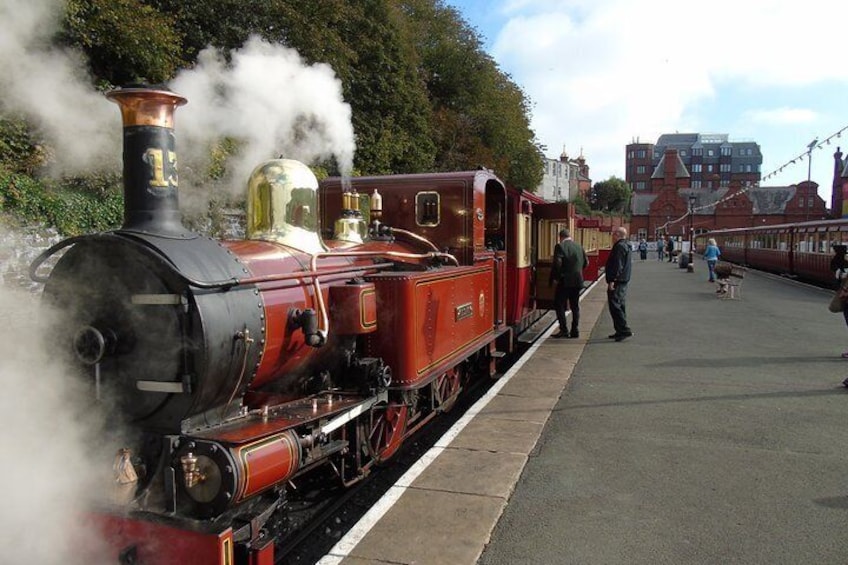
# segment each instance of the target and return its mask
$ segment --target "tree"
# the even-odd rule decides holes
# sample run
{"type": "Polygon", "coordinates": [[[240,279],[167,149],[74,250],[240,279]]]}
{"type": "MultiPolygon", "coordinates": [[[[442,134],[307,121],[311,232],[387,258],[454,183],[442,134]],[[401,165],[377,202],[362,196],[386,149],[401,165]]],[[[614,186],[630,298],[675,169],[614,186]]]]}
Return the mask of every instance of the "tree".
{"type": "Polygon", "coordinates": [[[436,156],[435,165],[438,170],[455,170],[475,168],[481,165],[492,169],[508,183],[522,188],[533,189],[542,181],[543,168],[534,133],[529,126],[529,102],[523,91],[501,70],[490,56],[484,52],[478,33],[463,20],[457,10],[447,6],[440,0],[393,0],[407,19],[407,26],[420,60],[421,77],[426,85],[431,105],[436,156]]]}
{"type": "Polygon", "coordinates": [[[592,215],[592,210],[588,202],[582,197],[582,196],[578,195],[573,198],[572,203],[577,214],[588,217],[592,215]]]}
{"type": "Polygon", "coordinates": [[[628,184],[622,179],[612,176],[608,180],[597,182],[590,191],[589,196],[589,203],[593,210],[609,212],[618,212],[627,213],[626,206],[630,203],[631,190],[628,184]]]}
{"type": "Polygon", "coordinates": [[[180,64],[180,38],[173,26],[171,18],[144,4],[139,0],[68,0],[60,40],[64,44],[80,48],[86,55],[91,71],[96,78],[111,85],[122,85],[134,82],[161,83],[172,77],[180,64]]]}

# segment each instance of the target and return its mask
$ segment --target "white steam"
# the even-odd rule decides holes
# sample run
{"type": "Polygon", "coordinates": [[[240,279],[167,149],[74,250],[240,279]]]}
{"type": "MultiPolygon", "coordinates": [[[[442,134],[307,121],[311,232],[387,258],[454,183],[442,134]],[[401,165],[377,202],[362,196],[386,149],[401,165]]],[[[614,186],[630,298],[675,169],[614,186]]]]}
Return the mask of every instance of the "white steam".
{"type": "Polygon", "coordinates": [[[243,187],[252,169],[261,162],[281,155],[308,163],[334,157],[343,173],[351,171],[355,145],[350,106],[343,101],[341,83],[327,64],[307,65],[295,50],[279,45],[273,45],[255,37],[249,40],[242,49],[232,53],[231,63],[227,64],[219,50],[209,48],[200,53],[198,63],[194,69],[182,72],[170,85],[172,90],[188,98],[189,104],[179,110],[176,119],[179,143],[178,150],[184,161],[197,162],[196,150],[204,151],[212,141],[224,137],[235,138],[240,144],[240,154],[230,168],[234,184],[243,187]]]}
{"type": "Polygon", "coordinates": [[[110,487],[111,467],[99,457],[92,457],[92,447],[100,447],[101,436],[95,433],[97,423],[91,413],[82,408],[85,403],[79,382],[64,373],[55,344],[47,343],[45,337],[51,324],[48,314],[31,293],[0,286],[0,315],[4,321],[0,333],[0,381],[3,391],[0,395],[0,484],[5,485],[3,509],[0,513],[0,528],[4,563],[38,563],[44,565],[97,563],[96,550],[85,558],[78,557],[82,548],[92,552],[92,544],[97,544],[97,535],[85,521],[85,509],[99,502],[96,498],[110,487]]]}
{"type": "MultiPolygon", "coordinates": [[[[188,105],[177,110],[175,121],[178,152],[182,166],[202,170],[208,160],[208,148],[222,137],[231,137],[241,144],[238,158],[227,166],[233,187],[242,191],[251,170],[262,161],[282,155],[310,164],[333,156],[343,173],[351,170],[355,145],[350,106],[343,101],[341,82],[327,64],[307,65],[294,50],[253,38],[240,50],[233,52],[229,65],[215,48],[204,49],[195,68],[180,73],[170,86],[177,93],[188,98],[188,105]]],[[[0,113],[21,113],[38,126],[51,147],[58,172],[80,173],[96,169],[120,170],[121,124],[118,108],[92,87],[81,53],[50,47],[64,9],[64,0],[0,0],[0,113]]]]}
{"type": "Polygon", "coordinates": [[[0,0],[0,110],[21,113],[34,123],[53,146],[54,166],[61,172],[78,173],[96,168],[119,168],[121,155],[114,147],[120,147],[120,115],[114,106],[92,87],[80,54],[66,50],[62,51],[52,48],[48,43],[57,30],[64,3],[59,0],[0,0]]]}

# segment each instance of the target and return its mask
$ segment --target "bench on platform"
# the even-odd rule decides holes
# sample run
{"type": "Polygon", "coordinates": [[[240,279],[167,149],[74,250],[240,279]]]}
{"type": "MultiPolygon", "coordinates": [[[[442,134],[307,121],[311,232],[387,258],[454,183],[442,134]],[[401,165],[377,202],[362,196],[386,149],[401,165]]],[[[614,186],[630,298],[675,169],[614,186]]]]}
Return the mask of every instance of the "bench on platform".
{"type": "Polygon", "coordinates": [[[716,293],[718,298],[729,299],[741,298],[741,291],[747,268],[729,263],[720,263],[715,269],[717,280],[717,288],[716,293]]]}

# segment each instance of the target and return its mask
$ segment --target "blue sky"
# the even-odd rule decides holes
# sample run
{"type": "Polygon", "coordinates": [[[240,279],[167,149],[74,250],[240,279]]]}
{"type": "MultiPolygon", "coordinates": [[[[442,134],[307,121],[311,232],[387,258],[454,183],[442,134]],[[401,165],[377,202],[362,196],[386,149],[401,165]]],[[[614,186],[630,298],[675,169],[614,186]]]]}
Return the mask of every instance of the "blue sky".
{"type": "Polygon", "coordinates": [[[819,184],[819,193],[829,206],[836,146],[848,155],[848,129],[837,138],[835,134],[848,126],[846,100],[848,73],[844,67],[848,3],[813,0],[715,0],[700,4],[670,0],[444,0],[460,11],[466,21],[481,34],[486,50],[527,94],[533,105],[532,126],[540,142],[547,146],[547,157],[557,158],[564,147],[571,157],[583,152],[590,166],[593,182],[604,180],[613,175],[624,178],[625,145],[635,140],[653,143],[660,134],[678,132],[727,133],[732,141],[757,141],[763,153],[763,166],[764,186],[788,185],[808,179],[807,145],[816,138],[820,146],[813,149],[811,179],[819,184]]]}

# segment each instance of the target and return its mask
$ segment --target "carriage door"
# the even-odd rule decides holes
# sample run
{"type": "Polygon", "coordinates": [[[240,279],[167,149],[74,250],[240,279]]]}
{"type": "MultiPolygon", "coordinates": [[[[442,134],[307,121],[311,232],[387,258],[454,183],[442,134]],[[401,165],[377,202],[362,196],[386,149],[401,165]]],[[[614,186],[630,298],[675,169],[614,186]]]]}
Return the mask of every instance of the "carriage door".
{"type": "Polygon", "coordinates": [[[484,239],[486,247],[493,255],[494,288],[494,324],[497,328],[502,325],[506,318],[506,286],[507,282],[506,269],[507,250],[506,223],[506,196],[504,188],[501,184],[489,180],[486,186],[485,198],[486,214],[484,239]]]}
{"type": "Polygon", "coordinates": [[[574,235],[574,223],[569,205],[565,203],[540,204],[533,207],[533,237],[535,242],[533,262],[535,271],[533,292],[536,302],[536,307],[542,309],[553,309],[554,286],[549,283],[552,266],[552,259],[554,248],[558,241],[558,234],[561,228],[568,228],[574,235]]]}

